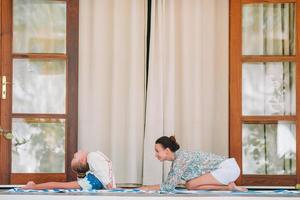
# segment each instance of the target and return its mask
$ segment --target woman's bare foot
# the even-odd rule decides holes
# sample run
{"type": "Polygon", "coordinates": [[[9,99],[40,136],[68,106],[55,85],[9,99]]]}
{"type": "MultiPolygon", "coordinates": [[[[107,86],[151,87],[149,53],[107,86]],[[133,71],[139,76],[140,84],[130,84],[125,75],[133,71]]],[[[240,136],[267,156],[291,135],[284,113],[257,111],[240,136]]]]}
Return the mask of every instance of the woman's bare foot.
{"type": "Polygon", "coordinates": [[[244,187],[238,186],[233,182],[231,183],[229,183],[228,186],[229,190],[234,191],[247,192],[248,190],[248,189],[244,187]]]}

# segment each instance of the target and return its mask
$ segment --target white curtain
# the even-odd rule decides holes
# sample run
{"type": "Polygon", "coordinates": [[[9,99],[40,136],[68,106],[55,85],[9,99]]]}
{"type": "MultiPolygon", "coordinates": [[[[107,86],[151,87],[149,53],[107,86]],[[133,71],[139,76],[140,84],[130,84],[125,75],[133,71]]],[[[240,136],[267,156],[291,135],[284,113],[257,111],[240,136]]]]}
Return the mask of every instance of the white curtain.
{"type": "Polygon", "coordinates": [[[145,1],[139,0],[80,0],[80,26],[79,79],[79,147],[90,151],[101,150],[111,158],[113,162],[116,179],[117,183],[141,183],[142,173],[142,163],[143,157],[142,153],[144,125],[145,93],[145,35],[146,5],[145,1]]]}
{"type": "Polygon", "coordinates": [[[159,136],[175,133],[182,147],[186,149],[199,149],[227,155],[228,143],[228,14],[228,0],[152,0],[151,42],[147,97],[146,101],[145,76],[145,60],[146,14],[146,0],[80,0],[79,87],[79,148],[83,148],[91,151],[99,149],[105,153],[113,160],[117,183],[161,183],[163,171],[162,164],[154,158],[154,142],[159,136]]]}
{"type": "Polygon", "coordinates": [[[159,136],[175,134],[178,141],[184,149],[208,151],[227,155],[227,149],[220,151],[216,146],[227,146],[227,118],[228,98],[227,94],[228,80],[227,72],[228,66],[226,56],[228,46],[227,42],[228,32],[227,34],[228,20],[223,18],[227,11],[221,10],[228,8],[228,1],[198,0],[152,0],[152,7],[150,54],[146,111],[146,123],[145,130],[143,184],[149,184],[160,183],[167,174],[170,165],[159,163],[154,157],[154,142],[159,136]],[[220,73],[224,74],[223,79],[219,80],[220,73]]]}

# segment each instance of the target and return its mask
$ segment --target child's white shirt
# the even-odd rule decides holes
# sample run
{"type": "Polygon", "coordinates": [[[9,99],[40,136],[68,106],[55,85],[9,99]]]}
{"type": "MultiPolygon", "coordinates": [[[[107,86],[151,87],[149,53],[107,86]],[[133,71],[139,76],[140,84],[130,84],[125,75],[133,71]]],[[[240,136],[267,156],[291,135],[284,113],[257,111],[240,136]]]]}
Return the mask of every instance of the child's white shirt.
{"type": "Polygon", "coordinates": [[[102,182],[103,186],[107,189],[107,186],[110,182],[112,185],[114,189],[116,186],[114,177],[113,172],[112,166],[112,162],[106,155],[99,151],[95,151],[97,152],[92,152],[88,153],[87,160],[91,172],[102,182]]]}
{"type": "Polygon", "coordinates": [[[78,183],[82,189],[88,190],[97,189],[108,189],[107,186],[110,182],[112,185],[114,189],[116,186],[114,177],[112,169],[112,162],[106,155],[99,151],[95,151],[97,152],[92,152],[88,153],[87,158],[87,162],[89,165],[89,170],[84,178],[77,178],[78,183]]]}

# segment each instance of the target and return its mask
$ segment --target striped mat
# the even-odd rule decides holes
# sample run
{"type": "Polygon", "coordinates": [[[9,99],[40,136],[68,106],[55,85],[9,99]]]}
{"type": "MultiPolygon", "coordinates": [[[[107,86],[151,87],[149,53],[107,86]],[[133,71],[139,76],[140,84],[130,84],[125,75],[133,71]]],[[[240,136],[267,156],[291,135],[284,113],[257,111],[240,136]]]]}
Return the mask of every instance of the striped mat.
{"type": "Polygon", "coordinates": [[[70,189],[63,189],[31,190],[26,190],[19,188],[15,188],[8,190],[8,192],[15,193],[105,193],[130,193],[151,194],[192,194],[196,195],[199,194],[203,195],[207,194],[207,195],[211,194],[228,195],[261,195],[279,195],[277,196],[283,195],[300,196],[300,190],[248,190],[247,192],[227,191],[217,191],[199,190],[195,190],[177,189],[171,192],[155,191],[145,191],[137,189],[125,189],[119,188],[121,189],[103,190],[92,190],[70,189]]]}

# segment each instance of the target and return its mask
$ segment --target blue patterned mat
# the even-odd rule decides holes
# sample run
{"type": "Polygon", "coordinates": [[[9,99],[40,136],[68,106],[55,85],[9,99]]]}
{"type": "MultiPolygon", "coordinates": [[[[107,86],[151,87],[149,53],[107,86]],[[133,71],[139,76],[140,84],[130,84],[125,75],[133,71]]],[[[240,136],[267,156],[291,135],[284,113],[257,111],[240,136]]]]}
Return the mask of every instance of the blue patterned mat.
{"type": "Polygon", "coordinates": [[[19,188],[14,188],[9,190],[8,191],[8,192],[15,193],[105,193],[126,193],[159,194],[199,194],[203,195],[216,194],[225,195],[223,194],[232,195],[279,195],[277,196],[283,195],[300,196],[300,190],[250,190],[246,192],[228,191],[217,191],[199,190],[195,190],[177,189],[172,192],[152,191],[145,191],[137,189],[124,189],[100,190],[91,190],[71,189],[67,189],[35,190],[26,190],[19,188]]]}
{"type": "Polygon", "coordinates": [[[91,190],[73,189],[50,189],[38,190],[34,190],[30,189],[26,190],[19,188],[15,188],[8,190],[8,192],[25,193],[31,193],[29,192],[38,193],[146,193],[152,193],[155,191],[144,191],[136,189],[121,189],[103,190],[91,190]]]}

